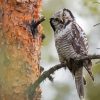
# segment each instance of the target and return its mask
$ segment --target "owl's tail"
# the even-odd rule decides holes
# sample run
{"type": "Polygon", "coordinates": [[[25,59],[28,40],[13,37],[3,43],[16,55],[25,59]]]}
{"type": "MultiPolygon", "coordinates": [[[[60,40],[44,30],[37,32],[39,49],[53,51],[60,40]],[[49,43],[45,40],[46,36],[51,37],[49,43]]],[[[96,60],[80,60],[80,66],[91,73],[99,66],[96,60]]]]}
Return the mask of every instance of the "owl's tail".
{"type": "Polygon", "coordinates": [[[80,98],[80,100],[83,100],[84,96],[84,85],[83,72],[83,67],[81,67],[77,69],[75,73],[75,78],[76,88],[80,98]]]}
{"type": "Polygon", "coordinates": [[[92,73],[92,63],[90,59],[89,59],[85,61],[84,60],[83,65],[89,74],[92,80],[94,81],[94,77],[92,73]]]}

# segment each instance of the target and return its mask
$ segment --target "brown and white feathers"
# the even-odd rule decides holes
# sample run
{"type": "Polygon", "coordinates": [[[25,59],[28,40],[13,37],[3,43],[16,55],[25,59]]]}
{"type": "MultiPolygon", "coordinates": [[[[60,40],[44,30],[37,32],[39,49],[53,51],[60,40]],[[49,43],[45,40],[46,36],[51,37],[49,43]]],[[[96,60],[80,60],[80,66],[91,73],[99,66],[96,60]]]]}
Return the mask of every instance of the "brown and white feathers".
{"type": "Polygon", "coordinates": [[[84,78],[83,77],[83,65],[86,68],[89,73],[89,75],[90,73],[93,80],[93,78],[91,70],[92,65],[91,60],[87,60],[76,62],[74,60],[75,57],[79,57],[85,55],[89,54],[88,53],[88,43],[86,35],[82,29],[76,22],[74,17],[70,10],[63,8],[65,9],[62,9],[58,11],[50,18],[50,22],[51,26],[53,29],[54,30],[55,44],[59,57],[59,59],[61,63],[65,62],[68,64],[66,65],[71,72],[75,77],[75,80],[77,91],[79,95],[80,99],[84,97],[84,85],[86,82],[84,78]]]}

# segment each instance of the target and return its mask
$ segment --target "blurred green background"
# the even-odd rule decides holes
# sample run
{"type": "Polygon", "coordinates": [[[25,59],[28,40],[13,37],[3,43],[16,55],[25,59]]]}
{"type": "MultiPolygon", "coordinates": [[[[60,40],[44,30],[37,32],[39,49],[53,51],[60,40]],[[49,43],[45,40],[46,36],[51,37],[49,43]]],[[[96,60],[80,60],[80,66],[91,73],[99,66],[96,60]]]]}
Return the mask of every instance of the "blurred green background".
{"type": "MultiPolygon", "coordinates": [[[[53,66],[54,65],[59,63],[58,57],[55,46],[54,42],[53,31],[50,26],[49,22],[49,18],[51,17],[54,12],[62,8],[67,8],[71,10],[74,15],[77,22],[83,29],[87,35],[88,36],[89,46],[89,53],[92,54],[100,54],[100,25],[94,27],[92,26],[100,22],[100,0],[60,0],[43,0],[43,5],[42,14],[46,17],[46,21],[43,24],[44,29],[44,33],[46,36],[46,38],[43,43],[42,52],[41,64],[45,69],[46,70],[53,66]]],[[[41,84],[42,92],[42,100],[79,100],[78,95],[76,91],[74,80],[74,79],[68,70],[66,70],[60,69],[60,70],[56,72],[53,76],[54,77],[54,81],[52,84],[48,79],[41,84]]],[[[93,72],[95,80],[93,83],[85,70],[84,72],[87,82],[87,84],[85,87],[85,100],[100,100],[100,61],[98,60],[94,60],[93,63],[93,72]]]]}

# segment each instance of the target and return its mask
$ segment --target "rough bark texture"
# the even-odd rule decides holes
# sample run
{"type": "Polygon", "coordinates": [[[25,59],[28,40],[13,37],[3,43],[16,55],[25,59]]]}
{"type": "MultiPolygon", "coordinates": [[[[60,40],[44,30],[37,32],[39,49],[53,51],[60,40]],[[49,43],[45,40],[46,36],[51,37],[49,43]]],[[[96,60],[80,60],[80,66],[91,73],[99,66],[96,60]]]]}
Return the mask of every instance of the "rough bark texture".
{"type": "MultiPolygon", "coordinates": [[[[40,57],[41,39],[42,27],[40,24],[38,27],[38,35],[34,38],[33,38],[29,25],[33,19],[36,21],[39,19],[40,10],[41,6],[41,0],[0,0],[0,100],[28,100],[27,91],[26,93],[28,86],[29,88],[30,84],[33,84],[36,79],[40,76],[40,69],[39,65],[40,57]]],[[[41,92],[39,87],[34,98],[34,100],[40,100],[40,98],[41,92]]]]}

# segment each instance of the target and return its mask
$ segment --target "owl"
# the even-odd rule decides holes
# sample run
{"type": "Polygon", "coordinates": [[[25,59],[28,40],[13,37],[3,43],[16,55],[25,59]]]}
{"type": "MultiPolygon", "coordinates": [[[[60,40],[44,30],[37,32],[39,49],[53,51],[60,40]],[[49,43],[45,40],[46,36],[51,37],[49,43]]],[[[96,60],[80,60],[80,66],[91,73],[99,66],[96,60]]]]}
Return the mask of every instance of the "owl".
{"type": "Polygon", "coordinates": [[[80,100],[82,100],[83,97],[84,99],[84,86],[86,83],[86,81],[84,77],[83,76],[83,67],[85,67],[88,72],[93,80],[94,80],[91,69],[92,67],[92,63],[90,59],[84,60],[75,61],[75,59],[74,58],[88,55],[88,41],[86,35],[82,29],[77,23],[74,16],[70,10],[65,8],[63,9],[62,9],[56,12],[55,13],[50,19],[50,24],[54,32],[55,44],[58,54],[60,62],[62,63],[66,63],[66,66],[70,71],[74,77],[75,78],[76,88],[80,98],[80,100]]]}

